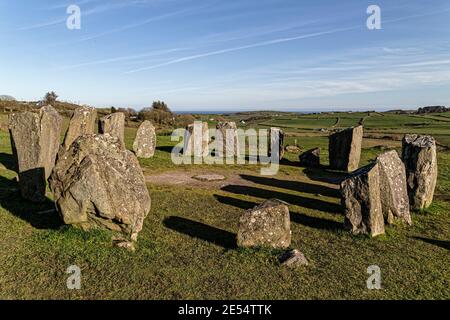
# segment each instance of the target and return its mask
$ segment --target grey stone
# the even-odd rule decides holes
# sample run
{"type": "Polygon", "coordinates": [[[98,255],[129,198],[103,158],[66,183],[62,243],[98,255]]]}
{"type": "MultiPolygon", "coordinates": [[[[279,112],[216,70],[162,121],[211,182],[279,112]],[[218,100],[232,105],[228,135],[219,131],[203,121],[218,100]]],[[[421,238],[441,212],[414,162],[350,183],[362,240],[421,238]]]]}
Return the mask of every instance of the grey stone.
{"type": "Polygon", "coordinates": [[[314,168],[320,167],[320,155],[321,149],[319,148],[315,148],[304,152],[299,157],[300,166],[314,168]]]}
{"type": "Polygon", "coordinates": [[[193,156],[198,157],[207,156],[209,153],[209,131],[207,122],[195,122],[195,123],[188,125],[185,132],[184,141],[183,155],[188,156],[193,156]]]}
{"type": "Polygon", "coordinates": [[[145,179],[136,156],[123,145],[118,138],[108,134],[98,135],[83,135],[74,141],[68,150],[61,150],[50,180],[50,187],[53,192],[58,211],[66,224],[72,224],[85,229],[100,227],[120,232],[132,240],[136,240],[138,232],[142,229],[144,219],[150,210],[151,200],[145,183],[145,179]]]}
{"type": "Polygon", "coordinates": [[[436,144],[434,138],[430,136],[416,135],[406,135],[403,140],[402,145],[402,159],[405,165],[406,169],[407,182],[409,198],[411,208],[417,210],[428,208],[432,203],[437,180],[438,170],[437,161],[436,144]]]}
{"type": "Polygon", "coordinates": [[[285,150],[290,153],[299,153],[301,150],[301,148],[297,146],[291,145],[289,145],[285,147],[285,150]]]}
{"type": "Polygon", "coordinates": [[[88,134],[94,134],[97,115],[97,111],[95,108],[84,106],[74,109],[74,112],[70,120],[69,126],[64,139],[63,147],[67,150],[73,142],[76,139],[80,136],[88,134]]]}
{"type": "Polygon", "coordinates": [[[154,125],[150,121],[146,120],[140,125],[137,131],[135,139],[133,145],[133,150],[137,157],[142,158],[149,158],[153,157],[155,152],[156,146],[156,131],[154,125]]]}
{"type": "Polygon", "coordinates": [[[342,202],[345,209],[345,226],[355,234],[370,234],[372,237],[385,233],[383,215],[380,196],[379,167],[377,163],[373,163],[356,171],[348,178],[341,183],[342,202]]]}
{"type": "Polygon", "coordinates": [[[271,199],[252,209],[246,211],[241,217],[239,221],[239,230],[237,236],[237,242],[239,247],[259,247],[286,248],[290,246],[291,241],[290,218],[288,206],[282,201],[275,199],[271,199]]]}
{"type": "Polygon", "coordinates": [[[15,161],[15,165],[19,178],[19,184],[22,196],[26,199],[36,202],[41,202],[45,200],[46,180],[50,175],[55,164],[55,160],[60,146],[60,138],[62,123],[62,118],[52,106],[44,106],[37,112],[27,112],[11,114],[9,117],[9,128],[12,148],[15,161]]]}
{"type": "Polygon", "coordinates": [[[209,182],[216,181],[221,181],[226,179],[225,176],[217,174],[204,174],[200,175],[196,175],[191,178],[201,181],[209,182]]]}
{"type": "Polygon", "coordinates": [[[237,132],[237,127],[235,122],[219,122],[216,127],[216,145],[218,154],[227,157],[234,157],[239,155],[239,138],[237,132]]]}
{"type": "Polygon", "coordinates": [[[394,150],[383,153],[377,157],[377,161],[379,169],[380,187],[380,195],[383,214],[386,221],[390,224],[395,223],[395,220],[402,220],[408,224],[412,224],[409,207],[409,202],[407,188],[405,167],[398,154],[395,150],[394,150]]]}
{"type": "Polygon", "coordinates": [[[118,137],[121,142],[124,143],[125,114],[121,112],[116,112],[103,117],[99,121],[99,134],[105,134],[107,133],[113,136],[118,137]]]}
{"type": "Polygon", "coordinates": [[[297,249],[294,249],[287,252],[286,252],[279,257],[279,260],[282,265],[288,267],[288,268],[292,268],[309,265],[309,263],[304,254],[297,249]]]}
{"type": "Polygon", "coordinates": [[[335,133],[329,136],[329,154],[330,168],[350,172],[358,169],[360,159],[363,134],[363,126],[359,126],[354,128],[349,128],[335,133]]]}
{"type": "Polygon", "coordinates": [[[279,160],[283,159],[285,150],[284,147],[284,135],[285,137],[284,131],[279,128],[273,127],[271,127],[269,131],[269,152],[272,157],[272,151],[275,151],[275,154],[273,156],[279,160]],[[272,150],[272,146],[277,149],[276,150],[272,150]],[[278,144],[278,148],[274,147],[278,144]]]}

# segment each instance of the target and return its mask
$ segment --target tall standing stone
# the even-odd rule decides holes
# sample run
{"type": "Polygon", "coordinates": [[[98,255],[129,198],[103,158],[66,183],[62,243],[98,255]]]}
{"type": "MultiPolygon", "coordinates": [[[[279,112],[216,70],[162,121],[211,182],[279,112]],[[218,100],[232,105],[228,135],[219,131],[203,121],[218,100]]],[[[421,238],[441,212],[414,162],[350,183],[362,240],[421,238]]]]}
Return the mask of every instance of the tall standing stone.
{"type": "Polygon", "coordinates": [[[269,131],[269,151],[271,156],[275,156],[279,161],[284,157],[284,150],[285,152],[284,145],[284,131],[279,128],[273,127],[271,127],[269,131]],[[272,150],[272,146],[274,149],[276,150],[272,150]],[[276,152],[273,155],[272,152],[276,152]]]}
{"type": "Polygon", "coordinates": [[[417,210],[424,209],[430,206],[433,200],[434,192],[437,180],[438,169],[437,164],[436,144],[434,138],[430,136],[414,135],[405,135],[402,144],[402,159],[405,165],[406,171],[408,191],[411,208],[417,210]]]}
{"type": "Polygon", "coordinates": [[[329,156],[330,166],[332,169],[341,170],[349,172],[356,170],[359,166],[363,134],[363,126],[359,126],[354,128],[349,128],[333,134],[329,138],[329,156]]]}
{"type": "Polygon", "coordinates": [[[75,139],[82,135],[91,134],[95,133],[95,127],[97,114],[97,110],[95,108],[83,106],[75,109],[70,121],[68,129],[66,133],[63,145],[64,149],[68,149],[75,139]]]}
{"type": "Polygon", "coordinates": [[[100,227],[123,233],[131,240],[136,240],[138,232],[142,229],[144,219],[147,215],[150,209],[151,202],[143,173],[136,156],[130,151],[126,149],[123,143],[117,138],[108,134],[102,135],[83,135],[74,141],[68,150],[62,149],[50,179],[50,187],[54,194],[57,209],[66,224],[72,224],[85,229],[100,227]]]}
{"type": "Polygon", "coordinates": [[[356,171],[347,179],[341,183],[342,202],[345,208],[345,226],[355,234],[369,234],[374,237],[385,232],[383,215],[380,197],[380,192],[379,169],[377,163],[373,163],[356,171]]]}
{"type": "Polygon", "coordinates": [[[12,147],[19,179],[19,184],[22,196],[26,199],[37,202],[45,201],[46,181],[52,171],[59,148],[60,144],[60,136],[62,124],[62,118],[56,110],[51,106],[45,106],[40,108],[38,113],[34,112],[27,112],[11,114],[9,117],[9,128],[12,147]]]}
{"type": "Polygon", "coordinates": [[[99,121],[99,134],[105,134],[107,133],[113,136],[118,137],[121,142],[124,143],[124,136],[125,118],[125,114],[121,112],[116,112],[103,117],[99,121]]]}
{"type": "Polygon", "coordinates": [[[377,163],[379,168],[380,194],[382,209],[385,220],[390,224],[394,223],[395,220],[402,220],[408,224],[412,224],[409,207],[409,202],[407,190],[405,166],[398,155],[397,151],[393,150],[383,153],[377,157],[377,163]]]}
{"type": "Polygon", "coordinates": [[[241,217],[239,221],[239,228],[237,236],[237,243],[239,247],[259,247],[286,248],[290,246],[291,242],[290,217],[288,206],[282,201],[276,199],[272,199],[266,201],[262,204],[252,209],[246,211],[241,217]]]}
{"type": "Polygon", "coordinates": [[[139,127],[137,131],[135,139],[133,145],[133,150],[137,157],[142,158],[149,158],[153,157],[155,152],[156,146],[156,132],[155,128],[151,122],[146,119],[139,127]]]}
{"type": "Polygon", "coordinates": [[[217,124],[216,129],[216,141],[217,152],[221,155],[223,155],[228,158],[233,157],[239,155],[239,142],[236,123],[234,122],[222,122],[217,124]]]}
{"type": "Polygon", "coordinates": [[[208,122],[198,122],[187,125],[184,137],[184,142],[183,155],[188,156],[193,156],[198,157],[207,156],[209,153],[209,135],[208,122]]]}

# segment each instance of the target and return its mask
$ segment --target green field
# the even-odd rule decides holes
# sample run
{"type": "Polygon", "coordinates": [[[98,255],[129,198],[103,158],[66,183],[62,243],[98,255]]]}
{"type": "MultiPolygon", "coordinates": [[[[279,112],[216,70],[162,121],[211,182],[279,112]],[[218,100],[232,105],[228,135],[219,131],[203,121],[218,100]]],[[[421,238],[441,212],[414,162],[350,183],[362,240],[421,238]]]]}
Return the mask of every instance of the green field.
{"type": "MultiPolygon", "coordinates": [[[[298,166],[298,155],[288,153],[276,176],[264,177],[259,174],[259,166],[249,165],[190,165],[176,166],[170,160],[170,149],[174,145],[169,136],[158,136],[158,147],[154,158],[140,161],[148,182],[148,187],[152,200],[152,207],[141,231],[135,253],[112,246],[111,235],[108,231],[85,232],[62,224],[48,193],[49,200],[42,204],[32,204],[20,198],[14,172],[5,114],[0,116],[0,285],[0,299],[297,299],[450,299],[450,151],[450,113],[423,116],[370,113],[335,113],[317,115],[280,114],[269,119],[249,119],[243,127],[266,128],[273,125],[284,128],[288,136],[284,144],[298,144],[304,150],[318,146],[322,148],[322,165],[328,165],[327,132],[319,131],[356,125],[363,119],[365,130],[361,165],[366,164],[384,150],[392,148],[400,150],[402,133],[425,133],[434,135],[440,144],[438,156],[439,172],[435,201],[428,210],[413,213],[413,226],[397,225],[387,227],[385,235],[372,239],[365,236],[352,236],[343,229],[343,218],[337,183],[346,175],[324,169],[306,169],[298,166]],[[240,214],[268,198],[277,198],[290,203],[292,238],[292,248],[299,248],[311,263],[308,267],[292,270],[281,267],[277,259],[281,251],[265,249],[253,250],[236,248],[235,238],[240,214]],[[202,184],[176,184],[155,178],[163,173],[175,178],[177,174],[193,175],[198,172],[212,172],[224,174],[230,183],[225,186],[202,184]],[[367,269],[371,264],[380,266],[382,274],[382,290],[366,289],[367,269]],[[68,290],[66,269],[71,265],[78,265],[82,271],[81,290],[68,290]]],[[[131,147],[136,129],[126,128],[126,145],[131,147]]],[[[231,115],[224,117],[239,121],[249,116],[231,115]]],[[[208,120],[216,116],[201,116],[208,120]]]]}

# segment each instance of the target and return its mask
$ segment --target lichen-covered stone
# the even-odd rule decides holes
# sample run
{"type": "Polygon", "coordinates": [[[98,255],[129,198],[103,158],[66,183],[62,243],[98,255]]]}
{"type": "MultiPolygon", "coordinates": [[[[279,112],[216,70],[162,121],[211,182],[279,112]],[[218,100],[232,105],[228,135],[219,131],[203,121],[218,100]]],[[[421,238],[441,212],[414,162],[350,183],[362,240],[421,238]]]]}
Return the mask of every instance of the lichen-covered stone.
{"type": "Polygon", "coordinates": [[[386,221],[390,224],[395,223],[395,220],[402,220],[408,224],[412,223],[410,214],[407,188],[405,167],[398,154],[395,150],[394,150],[383,153],[377,157],[377,161],[379,169],[380,193],[383,214],[386,221]]]}
{"type": "Polygon", "coordinates": [[[62,124],[62,118],[52,106],[44,106],[37,112],[32,112],[14,113],[9,116],[9,128],[12,148],[15,161],[15,165],[19,178],[19,184],[22,196],[26,199],[36,202],[45,201],[46,181],[52,171],[60,145],[60,136],[62,124]]]}
{"type": "Polygon", "coordinates": [[[238,246],[243,247],[260,247],[285,248],[289,247],[291,242],[290,218],[288,206],[284,202],[274,199],[266,201],[262,204],[252,209],[246,211],[241,217],[239,221],[239,229],[237,237],[238,246]]]}
{"type": "Polygon", "coordinates": [[[319,148],[316,148],[306,151],[300,155],[299,156],[299,160],[300,166],[310,168],[315,168],[320,167],[320,155],[321,149],[319,148]]]}
{"type": "Polygon", "coordinates": [[[133,145],[133,150],[137,157],[142,158],[149,158],[153,157],[155,152],[156,146],[156,131],[154,125],[150,121],[146,120],[140,125],[137,131],[135,139],[133,145]]]}
{"type": "Polygon", "coordinates": [[[97,111],[95,108],[84,106],[75,109],[70,121],[69,126],[64,139],[63,147],[67,150],[73,142],[76,139],[80,136],[88,134],[94,134],[97,115],[97,111]]]}
{"type": "Polygon", "coordinates": [[[207,122],[194,122],[193,124],[189,124],[186,128],[184,138],[184,142],[183,155],[188,156],[193,156],[198,157],[207,156],[209,153],[209,131],[207,122]]]}
{"type": "Polygon", "coordinates": [[[380,195],[379,169],[377,163],[373,163],[356,171],[348,178],[341,183],[342,202],[345,209],[345,226],[355,234],[369,234],[375,236],[385,233],[384,222],[381,204],[380,195]]]}
{"type": "Polygon", "coordinates": [[[216,151],[220,155],[227,157],[227,158],[232,157],[239,155],[239,139],[237,131],[237,127],[235,122],[219,122],[216,127],[216,137],[215,135],[216,143],[216,151]]]}
{"type": "Polygon", "coordinates": [[[402,147],[402,159],[405,165],[406,169],[407,182],[409,198],[411,208],[417,210],[424,209],[430,206],[432,202],[436,185],[438,172],[436,148],[436,144],[434,138],[430,136],[417,135],[406,135],[403,140],[402,147]]]}
{"type": "Polygon", "coordinates": [[[95,227],[105,228],[122,233],[132,240],[136,239],[138,233],[142,228],[144,219],[150,210],[150,197],[145,183],[145,179],[136,156],[123,145],[118,138],[108,134],[102,135],[92,135],[79,136],[72,144],[68,150],[61,150],[50,180],[50,187],[53,192],[58,211],[66,224],[72,224],[87,229],[95,227]]]}
{"type": "Polygon", "coordinates": [[[341,170],[349,172],[356,170],[359,166],[363,133],[363,126],[358,126],[358,127],[346,129],[333,134],[329,138],[329,156],[330,166],[332,169],[341,170]]]}
{"type": "Polygon", "coordinates": [[[124,143],[124,138],[125,118],[125,114],[121,112],[116,112],[103,117],[99,121],[99,134],[109,134],[112,136],[118,137],[121,142],[124,143]]]}

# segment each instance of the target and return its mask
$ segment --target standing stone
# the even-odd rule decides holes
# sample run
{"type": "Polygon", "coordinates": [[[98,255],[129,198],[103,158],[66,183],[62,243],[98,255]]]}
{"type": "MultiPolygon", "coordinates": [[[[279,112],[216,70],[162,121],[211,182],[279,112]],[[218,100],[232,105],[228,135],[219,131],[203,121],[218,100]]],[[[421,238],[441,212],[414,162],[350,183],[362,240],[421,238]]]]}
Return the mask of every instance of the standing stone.
{"type": "Polygon", "coordinates": [[[269,150],[271,157],[272,155],[272,151],[276,151],[274,157],[280,161],[284,156],[284,150],[285,152],[284,145],[284,131],[279,128],[273,127],[271,127],[269,131],[269,150]],[[274,146],[274,149],[277,144],[277,139],[278,141],[278,147],[276,150],[272,150],[272,146],[274,146]]]}
{"type": "Polygon", "coordinates": [[[422,136],[413,134],[415,135],[406,135],[403,140],[402,159],[406,168],[407,183],[410,203],[411,207],[416,210],[424,209],[430,206],[433,200],[434,192],[437,180],[438,169],[437,164],[436,144],[434,138],[430,136],[422,136]]]}
{"type": "Polygon", "coordinates": [[[253,247],[264,246],[276,248],[286,248],[290,246],[291,242],[290,217],[288,206],[282,201],[275,199],[271,199],[252,209],[246,211],[241,217],[239,221],[239,229],[237,237],[237,243],[239,247],[253,247]]]}
{"type": "Polygon", "coordinates": [[[58,155],[58,159],[50,180],[50,187],[54,194],[54,198],[58,211],[66,224],[72,224],[85,229],[100,227],[123,233],[132,240],[136,240],[138,232],[142,229],[144,219],[147,215],[150,209],[151,200],[145,183],[145,179],[136,156],[124,146],[118,138],[108,134],[102,135],[83,135],[75,140],[67,151],[63,149],[58,155]]]}
{"type": "Polygon", "coordinates": [[[209,153],[209,135],[208,122],[198,122],[187,125],[184,137],[184,142],[183,155],[188,156],[193,156],[198,157],[207,156],[209,153]]]}
{"type": "Polygon", "coordinates": [[[62,124],[62,118],[52,106],[45,106],[40,108],[38,113],[34,112],[27,112],[11,114],[9,117],[9,128],[12,148],[14,157],[16,162],[15,166],[18,173],[20,190],[23,198],[36,202],[41,202],[45,200],[46,184],[46,180],[50,175],[55,164],[55,160],[60,146],[60,136],[62,124]]]}
{"type": "Polygon", "coordinates": [[[345,226],[355,234],[369,234],[373,237],[385,233],[383,215],[380,196],[379,168],[375,162],[356,171],[347,179],[341,183],[342,203],[345,208],[345,226]]]}
{"type": "Polygon", "coordinates": [[[363,134],[363,126],[359,126],[354,128],[349,128],[333,134],[329,138],[329,154],[330,168],[350,172],[358,169],[360,159],[363,134]]]}
{"type": "Polygon", "coordinates": [[[124,143],[124,136],[125,118],[125,114],[121,112],[118,112],[107,115],[99,120],[99,134],[105,134],[107,133],[113,136],[118,137],[121,142],[124,143]]]}
{"type": "Polygon", "coordinates": [[[149,158],[153,157],[155,152],[156,146],[156,133],[155,128],[150,121],[146,120],[139,126],[137,131],[135,139],[133,145],[133,150],[137,157],[142,158],[149,158]]]}
{"type": "Polygon", "coordinates": [[[409,202],[407,190],[405,166],[395,150],[394,150],[383,153],[377,157],[378,169],[379,167],[380,194],[382,209],[385,221],[391,224],[398,219],[403,221],[410,225],[412,224],[409,207],[409,202]]]}
{"type": "Polygon", "coordinates": [[[304,152],[299,157],[300,166],[308,168],[315,168],[320,167],[320,155],[321,149],[319,148],[315,148],[304,152]]]}
{"type": "Polygon", "coordinates": [[[75,139],[82,135],[91,134],[95,133],[95,126],[97,114],[97,110],[95,108],[83,106],[74,110],[73,115],[70,120],[69,127],[66,133],[63,145],[64,149],[68,149],[75,139]]]}
{"type": "Polygon", "coordinates": [[[216,136],[217,144],[216,144],[219,155],[223,155],[228,158],[233,157],[239,155],[239,143],[236,122],[219,122],[216,127],[216,136]]]}

